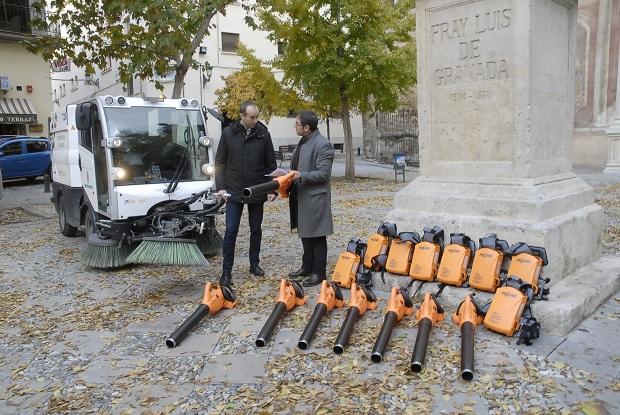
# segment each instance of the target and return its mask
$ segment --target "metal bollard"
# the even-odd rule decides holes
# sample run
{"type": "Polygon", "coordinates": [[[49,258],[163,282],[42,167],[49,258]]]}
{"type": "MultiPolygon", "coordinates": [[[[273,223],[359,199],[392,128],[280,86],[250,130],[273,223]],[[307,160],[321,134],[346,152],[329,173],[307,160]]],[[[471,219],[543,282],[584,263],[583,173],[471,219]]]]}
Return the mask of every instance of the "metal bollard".
{"type": "Polygon", "coordinates": [[[50,185],[50,175],[46,172],[43,176],[44,189],[44,193],[49,193],[51,192],[50,185]]]}

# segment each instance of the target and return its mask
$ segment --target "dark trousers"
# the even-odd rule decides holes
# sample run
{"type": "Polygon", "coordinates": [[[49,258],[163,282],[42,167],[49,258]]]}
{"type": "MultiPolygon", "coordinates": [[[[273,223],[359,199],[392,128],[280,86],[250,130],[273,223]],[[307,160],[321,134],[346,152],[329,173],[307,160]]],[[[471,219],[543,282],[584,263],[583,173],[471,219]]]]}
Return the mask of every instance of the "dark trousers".
{"type": "MultiPolygon", "coordinates": [[[[226,205],[226,213],[225,217],[226,223],[226,227],[223,242],[223,271],[230,273],[234,264],[235,246],[244,204],[242,203],[228,201],[226,205]]],[[[264,207],[262,202],[255,204],[248,204],[250,236],[249,258],[251,266],[258,265],[262,235],[262,226],[264,207]]]]}
{"type": "Polygon", "coordinates": [[[303,247],[302,266],[304,270],[309,271],[313,274],[316,274],[322,277],[326,277],[327,247],[326,236],[320,236],[322,237],[305,238],[301,238],[303,247]]]}

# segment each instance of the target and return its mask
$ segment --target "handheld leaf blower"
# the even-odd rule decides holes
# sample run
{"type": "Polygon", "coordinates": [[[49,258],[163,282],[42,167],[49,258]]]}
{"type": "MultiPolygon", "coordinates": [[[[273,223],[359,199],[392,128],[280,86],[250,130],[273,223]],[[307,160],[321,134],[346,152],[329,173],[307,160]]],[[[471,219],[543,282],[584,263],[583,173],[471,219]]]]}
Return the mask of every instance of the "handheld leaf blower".
{"type": "Polygon", "coordinates": [[[473,294],[469,294],[465,298],[459,305],[456,310],[452,315],[452,319],[454,323],[460,326],[461,330],[461,376],[463,380],[472,381],[474,374],[474,337],[476,325],[482,324],[484,317],[482,310],[473,299],[473,294]]]}
{"type": "Polygon", "coordinates": [[[349,307],[345,319],[337,337],[333,349],[336,354],[342,354],[349,340],[351,334],[356,323],[359,319],[368,310],[374,310],[377,306],[377,298],[371,290],[365,286],[354,282],[351,286],[350,293],[349,307]]]}
{"type": "Polygon", "coordinates": [[[294,307],[305,304],[306,298],[302,286],[296,281],[292,281],[285,279],[281,279],[279,290],[279,295],[276,301],[276,304],[269,318],[259,333],[255,343],[257,347],[264,347],[269,340],[275,328],[286,312],[291,311],[294,307]]]}
{"type": "Polygon", "coordinates": [[[166,341],[166,345],[170,348],[175,347],[181,343],[188,334],[191,329],[205,316],[210,314],[215,315],[222,309],[232,309],[236,304],[236,298],[234,293],[230,287],[226,286],[222,286],[208,282],[206,285],[201,305],[195,310],[193,314],[184,321],[170,336],[166,341]]]}
{"type": "Polygon", "coordinates": [[[408,289],[404,288],[392,287],[391,293],[387,305],[383,323],[377,338],[371,354],[371,360],[376,363],[381,362],[393,329],[397,322],[401,320],[406,315],[412,315],[414,310],[413,303],[409,295],[408,289]]]}
{"type": "Polygon", "coordinates": [[[339,308],[344,305],[343,294],[339,287],[334,283],[329,283],[325,280],[321,282],[321,287],[316,305],[312,315],[301,336],[298,342],[298,347],[303,350],[307,349],[309,344],[313,337],[323,317],[326,313],[330,312],[335,308],[339,308]]]}
{"type": "Polygon", "coordinates": [[[294,171],[290,171],[290,172],[282,176],[274,178],[270,181],[245,188],[242,191],[243,197],[247,198],[252,196],[256,196],[277,191],[282,198],[288,198],[289,190],[294,180],[294,171]]]}
{"type": "Polygon", "coordinates": [[[424,363],[430,333],[433,326],[444,319],[444,310],[437,301],[436,297],[430,293],[425,293],[424,300],[417,312],[416,317],[419,322],[418,327],[418,331],[411,361],[411,370],[416,373],[420,372],[424,363]]]}

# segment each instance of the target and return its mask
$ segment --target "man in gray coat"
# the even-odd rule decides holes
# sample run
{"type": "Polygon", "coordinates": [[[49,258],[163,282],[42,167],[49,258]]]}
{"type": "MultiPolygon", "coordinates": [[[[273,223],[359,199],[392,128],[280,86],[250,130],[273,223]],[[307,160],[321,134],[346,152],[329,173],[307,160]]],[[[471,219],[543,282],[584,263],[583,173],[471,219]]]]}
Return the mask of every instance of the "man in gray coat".
{"type": "Polygon", "coordinates": [[[300,269],[289,274],[290,277],[307,277],[301,282],[304,286],[308,287],[320,284],[326,278],[327,246],[326,236],[333,233],[333,224],[331,208],[331,196],[330,179],[334,155],[333,145],[317,130],[318,116],[313,111],[303,111],[296,117],[296,133],[302,137],[293,153],[291,163],[291,170],[295,172],[295,181],[290,193],[289,204],[292,229],[297,229],[303,245],[302,265],[300,269]]]}

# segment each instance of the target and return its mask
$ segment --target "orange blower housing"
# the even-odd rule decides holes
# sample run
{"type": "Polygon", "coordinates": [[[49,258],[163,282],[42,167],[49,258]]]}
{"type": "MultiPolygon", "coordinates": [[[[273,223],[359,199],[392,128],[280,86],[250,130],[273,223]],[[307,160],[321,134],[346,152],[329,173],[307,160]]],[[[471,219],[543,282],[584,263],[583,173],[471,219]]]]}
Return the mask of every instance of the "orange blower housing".
{"type": "Polygon", "coordinates": [[[452,319],[454,323],[460,326],[461,332],[461,376],[463,380],[469,381],[473,379],[474,373],[474,337],[476,325],[481,324],[483,320],[483,312],[473,299],[472,294],[466,296],[464,300],[458,306],[456,312],[452,314],[452,319]]]}
{"type": "Polygon", "coordinates": [[[279,294],[276,302],[285,304],[286,308],[286,311],[290,311],[297,306],[304,305],[307,298],[299,285],[294,283],[287,279],[282,278],[280,283],[279,290],[279,294]]]}
{"type": "Polygon", "coordinates": [[[202,300],[202,304],[205,305],[209,308],[209,314],[214,315],[222,309],[232,309],[237,303],[237,302],[231,290],[228,286],[222,286],[208,282],[206,285],[202,300]],[[231,301],[227,299],[235,299],[231,301]]]}
{"type": "Polygon", "coordinates": [[[415,246],[420,242],[420,238],[418,234],[414,232],[400,232],[397,238],[392,240],[390,246],[385,269],[392,274],[403,275],[408,275],[415,246]]]}
{"type": "Polygon", "coordinates": [[[335,341],[333,349],[336,354],[342,354],[349,340],[351,334],[356,323],[359,319],[366,311],[376,309],[377,305],[377,299],[372,291],[368,288],[354,282],[351,286],[349,304],[346,317],[335,341]]]}
{"type": "Polygon", "coordinates": [[[376,233],[369,236],[367,242],[367,248],[364,255],[364,266],[368,269],[374,271],[379,271],[383,269],[387,260],[387,257],[391,241],[397,237],[397,228],[395,223],[385,222],[379,226],[376,233]]]}
{"type": "Polygon", "coordinates": [[[392,287],[390,296],[387,305],[382,326],[375,342],[371,355],[371,360],[376,363],[381,362],[394,327],[405,315],[412,315],[414,311],[414,306],[409,294],[408,290],[404,288],[392,287]]]}
{"type": "Polygon", "coordinates": [[[318,297],[317,304],[325,304],[327,312],[331,312],[334,308],[341,308],[344,304],[344,300],[339,288],[331,284],[324,280],[321,284],[321,286],[318,297]]]}
{"type": "Polygon", "coordinates": [[[422,281],[433,281],[436,276],[440,259],[443,249],[443,242],[444,232],[442,228],[436,226],[432,228],[425,226],[423,237],[421,242],[417,244],[414,250],[409,273],[412,279],[422,281]]]}
{"type": "Polygon", "coordinates": [[[542,267],[548,264],[547,254],[545,249],[541,247],[533,246],[527,244],[523,242],[518,242],[510,247],[511,262],[508,271],[508,276],[516,277],[531,285],[534,291],[534,296],[538,299],[544,300],[549,293],[549,289],[545,288],[545,284],[549,282],[549,279],[541,277],[541,273],[542,267]]]}
{"type": "Polygon", "coordinates": [[[324,315],[330,312],[335,308],[339,308],[344,305],[344,301],[342,293],[340,289],[336,284],[330,283],[324,280],[322,282],[316,306],[311,317],[304,330],[298,342],[298,347],[303,350],[307,349],[324,315]]]}
{"type": "Polygon", "coordinates": [[[475,242],[469,237],[462,233],[450,233],[451,242],[444,250],[438,270],[437,275],[437,279],[442,283],[450,285],[461,286],[467,279],[467,271],[470,265],[470,261],[473,257],[476,250],[475,242]]]}
{"type": "Polygon", "coordinates": [[[494,292],[501,283],[503,272],[507,271],[503,267],[509,247],[508,242],[504,240],[498,239],[496,234],[490,233],[479,239],[479,248],[475,254],[470,274],[469,281],[470,287],[489,292],[494,292]]]}

